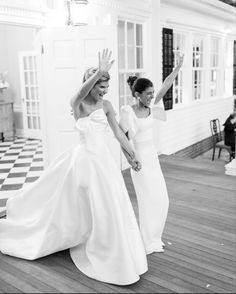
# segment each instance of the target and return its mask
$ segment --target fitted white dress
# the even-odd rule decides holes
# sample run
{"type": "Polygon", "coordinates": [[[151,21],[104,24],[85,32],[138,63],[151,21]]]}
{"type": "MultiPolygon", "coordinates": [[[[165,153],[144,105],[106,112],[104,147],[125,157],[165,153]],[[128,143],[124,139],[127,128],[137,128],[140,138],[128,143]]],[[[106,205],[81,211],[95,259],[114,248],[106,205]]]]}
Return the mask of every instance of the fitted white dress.
{"type": "Polygon", "coordinates": [[[47,168],[38,180],[30,186],[18,191],[15,196],[7,200],[7,219],[0,219],[0,251],[4,254],[32,260],[69,248],[71,257],[76,266],[84,273],[90,277],[104,282],[121,285],[131,284],[139,280],[141,274],[147,271],[147,261],[144,246],[129,197],[121,174],[107,146],[104,138],[109,128],[104,110],[99,108],[86,117],[78,119],[76,126],[80,135],[79,145],[65,152],[47,168]]]}
{"type": "Polygon", "coordinates": [[[162,247],[164,244],[161,239],[167,216],[169,204],[169,200],[165,180],[160,165],[154,141],[153,126],[154,126],[155,112],[151,111],[150,115],[145,118],[138,118],[131,106],[127,105],[121,108],[120,119],[120,125],[123,130],[133,142],[137,159],[139,160],[142,166],[141,170],[137,172],[131,169],[131,175],[137,197],[139,212],[139,220],[140,228],[147,254],[154,252],[161,252],[163,251],[162,247]]]}

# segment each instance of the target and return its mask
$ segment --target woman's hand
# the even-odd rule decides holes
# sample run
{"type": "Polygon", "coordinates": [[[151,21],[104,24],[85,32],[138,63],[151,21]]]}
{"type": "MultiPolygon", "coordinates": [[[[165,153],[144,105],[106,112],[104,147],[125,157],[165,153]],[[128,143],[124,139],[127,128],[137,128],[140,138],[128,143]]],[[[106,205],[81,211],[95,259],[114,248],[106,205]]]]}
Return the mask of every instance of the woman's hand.
{"type": "Polygon", "coordinates": [[[179,52],[177,52],[176,57],[176,65],[177,67],[181,67],[183,64],[184,58],[184,54],[179,52]]]}
{"type": "Polygon", "coordinates": [[[141,170],[141,164],[138,160],[134,159],[135,160],[130,160],[128,161],[131,166],[132,169],[138,172],[139,171],[141,170]]]}
{"type": "Polygon", "coordinates": [[[99,57],[99,71],[100,73],[104,73],[109,71],[111,67],[114,62],[114,60],[111,60],[110,62],[111,54],[112,56],[112,51],[107,50],[109,49],[104,49],[102,53],[102,57],[100,52],[98,53],[99,57]]]}

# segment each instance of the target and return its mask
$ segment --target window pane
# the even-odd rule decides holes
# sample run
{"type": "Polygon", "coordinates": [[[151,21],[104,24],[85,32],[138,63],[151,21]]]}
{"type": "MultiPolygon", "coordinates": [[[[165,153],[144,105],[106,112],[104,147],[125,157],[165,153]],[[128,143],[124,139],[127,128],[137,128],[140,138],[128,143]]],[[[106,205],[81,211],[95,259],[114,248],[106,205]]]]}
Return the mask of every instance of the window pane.
{"type": "Polygon", "coordinates": [[[37,86],[38,82],[37,72],[33,73],[35,74],[35,83],[37,86]]]}
{"type": "Polygon", "coordinates": [[[203,54],[202,52],[199,56],[199,66],[202,67],[203,67],[203,54]]]}
{"type": "Polygon", "coordinates": [[[179,89],[175,88],[175,94],[174,92],[175,98],[175,102],[177,105],[178,101],[178,90],[179,89]]]}
{"type": "Polygon", "coordinates": [[[182,88],[183,85],[182,84],[182,71],[180,71],[178,75],[179,77],[179,84],[182,88]]]}
{"type": "Polygon", "coordinates": [[[123,96],[125,94],[124,89],[124,74],[119,74],[119,95],[123,96]]]}
{"type": "Polygon", "coordinates": [[[32,114],[35,115],[37,113],[36,106],[35,102],[32,102],[32,114]]]}
{"type": "Polygon", "coordinates": [[[32,124],[31,117],[29,116],[27,116],[27,120],[28,128],[31,129],[32,129],[32,124]]]}
{"type": "Polygon", "coordinates": [[[201,71],[198,71],[198,84],[201,84],[202,79],[202,75],[201,71]]]}
{"type": "Polygon", "coordinates": [[[211,73],[211,81],[214,81],[212,82],[216,81],[216,70],[212,70],[211,73]]]}
{"type": "Polygon", "coordinates": [[[123,21],[118,21],[118,40],[119,44],[120,44],[124,45],[125,43],[125,22],[123,21]]]}
{"type": "Polygon", "coordinates": [[[26,104],[26,110],[28,115],[30,115],[31,111],[30,107],[30,103],[28,101],[26,104]]]}
{"type": "Polygon", "coordinates": [[[31,85],[34,84],[34,73],[32,72],[30,72],[30,83],[31,85]]]}
{"type": "Polygon", "coordinates": [[[133,23],[129,23],[128,21],[127,26],[127,44],[130,45],[134,46],[135,45],[134,34],[134,25],[133,23]]]}
{"type": "Polygon", "coordinates": [[[26,100],[29,100],[30,98],[30,96],[29,87],[24,88],[26,89],[26,100]]]}
{"type": "Polygon", "coordinates": [[[119,67],[120,69],[124,69],[125,67],[125,60],[126,62],[125,57],[125,47],[123,46],[119,46],[118,55],[119,55],[118,59],[119,67]]]}
{"type": "Polygon", "coordinates": [[[31,99],[34,100],[35,100],[35,94],[34,89],[35,88],[31,87],[31,99]]]}
{"type": "Polygon", "coordinates": [[[27,59],[25,56],[23,59],[24,69],[27,70],[28,68],[28,64],[27,59]]]}
{"type": "Polygon", "coordinates": [[[197,98],[197,86],[194,86],[193,97],[194,95],[194,100],[198,99],[197,98]]]}
{"type": "Polygon", "coordinates": [[[29,83],[29,79],[28,74],[26,71],[24,74],[25,84],[28,85],[29,83]]]}
{"type": "Polygon", "coordinates": [[[197,71],[194,71],[194,75],[193,80],[195,86],[198,82],[197,75],[197,71]]]}
{"type": "Polygon", "coordinates": [[[137,64],[136,66],[138,69],[143,68],[143,52],[142,48],[136,48],[136,52],[137,64]]]}
{"type": "Polygon", "coordinates": [[[179,84],[179,76],[178,78],[179,74],[178,74],[175,79],[175,86],[178,86],[179,84]]]}
{"type": "Polygon", "coordinates": [[[180,99],[180,103],[182,103],[183,99],[182,97],[183,93],[182,94],[182,89],[180,89],[180,94],[179,95],[180,99]]]}
{"type": "Polygon", "coordinates": [[[33,116],[33,128],[36,129],[37,129],[37,120],[35,116],[33,116]]]}
{"type": "Polygon", "coordinates": [[[31,55],[29,58],[29,69],[32,70],[33,68],[33,58],[31,55]]]}
{"type": "Polygon", "coordinates": [[[133,47],[128,47],[128,69],[134,69],[135,67],[135,48],[133,47]]]}
{"type": "Polygon", "coordinates": [[[136,24],[136,44],[137,46],[141,46],[143,44],[142,35],[142,25],[138,24],[136,24]]]}
{"type": "Polygon", "coordinates": [[[38,100],[38,87],[34,87],[35,99],[38,100]]]}
{"type": "Polygon", "coordinates": [[[120,96],[119,99],[119,107],[120,107],[126,104],[126,101],[125,96],[120,96]]]}

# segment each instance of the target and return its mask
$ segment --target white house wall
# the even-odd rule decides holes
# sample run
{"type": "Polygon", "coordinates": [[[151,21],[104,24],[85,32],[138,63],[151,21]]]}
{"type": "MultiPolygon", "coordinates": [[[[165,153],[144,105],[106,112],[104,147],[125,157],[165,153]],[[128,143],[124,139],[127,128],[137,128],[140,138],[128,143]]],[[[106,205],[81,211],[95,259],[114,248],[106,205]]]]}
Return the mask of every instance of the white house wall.
{"type": "Polygon", "coordinates": [[[158,125],[158,137],[161,142],[157,142],[158,150],[161,153],[167,154],[171,154],[202,140],[206,138],[211,136],[210,125],[210,120],[218,117],[222,125],[226,118],[232,112],[233,106],[233,97],[225,99],[219,99],[216,101],[212,101],[204,103],[200,103],[192,106],[171,111],[168,111],[167,116],[167,122],[160,122],[158,125]]]}
{"type": "MultiPolygon", "coordinates": [[[[226,95],[223,90],[223,59],[224,49],[223,45],[225,40],[236,40],[236,9],[218,1],[205,0],[207,1],[183,0],[176,1],[168,0],[161,0],[161,26],[172,29],[176,32],[182,32],[186,34],[187,40],[187,51],[185,54],[186,70],[183,83],[185,93],[184,97],[185,101],[184,105],[167,111],[167,121],[159,123],[157,128],[159,152],[166,154],[174,153],[180,150],[206,138],[211,136],[209,121],[212,119],[219,118],[222,125],[228,116],[233,110],[233,93],[232,80],[230,84],[231,89],[230,94],[226,95]],[[210,98],[207,86],[204,92],[204,98],[200,101],[193,101],[191,96],[192,94],[191,66],[192,60],[191,45],[192,37],[194,33],[199,33],[205,37],[206,52],[209,54],[209,41],[211,36],[215,36],[220,37],[221,41],[220,62],[221,72],[221,76],[219,96],[215,98],[210,98]]],[[[206,60],[207,65],[206,72],[209,68],[209,60],[206,60]]],[[[206,86],[209,81],[206,77],[206,86]]]]}

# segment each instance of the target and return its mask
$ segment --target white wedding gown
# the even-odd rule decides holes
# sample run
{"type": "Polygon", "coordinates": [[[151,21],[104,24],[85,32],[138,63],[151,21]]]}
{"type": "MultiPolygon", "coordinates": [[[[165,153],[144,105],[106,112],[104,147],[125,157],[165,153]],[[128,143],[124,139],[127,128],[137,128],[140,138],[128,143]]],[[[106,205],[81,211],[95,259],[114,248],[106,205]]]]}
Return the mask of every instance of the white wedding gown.
{"type": "Polygon", "coordinates": [[[105,136],[109,126],[103,109],[98,109],[86,117],[78,119],[76,126],[80,135],[78,146],[64,153],[46,169],[39,179],[30,186],[16,192],[16,195],[7,201],[7,219],[0,219],[0,251],[5,254],[31,260],[35,259],[69,248],[71,257],[76,266],[84,273],[90,277],[104,282],[122,285],[131,284],[139,280],[139,276],[147,271],[147,261],[144,246],[129,197],[121,174],[106,144],[105,136]]]}
{"type": "Polygon", "coordinates": [[[133,141],[136,157],[140,162],[142,166],[141,170],[138,172],[131,170],[131,175],[137,197],[139,212],[139,217],[140,229],[143,239],[145,245],[146,253],[149,254],[153,252],[164,252],[162,247],[164,244],[161,239],[167,216],[169,204],[169,200],[165,180],[160,165],[154,141],[153,130],[154,118],[158,118],[158,113],[152,108],[150,115],[146,118],[138,118],[131,106],[126,105],[121,108],[120,121],[120,125],[124,132],[128,132],[128,136],[133,141]]]}

